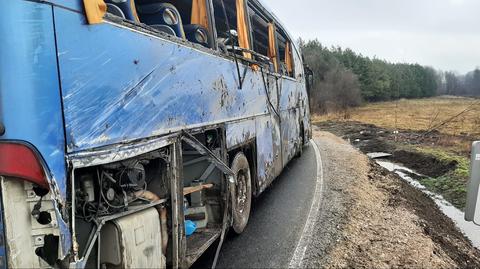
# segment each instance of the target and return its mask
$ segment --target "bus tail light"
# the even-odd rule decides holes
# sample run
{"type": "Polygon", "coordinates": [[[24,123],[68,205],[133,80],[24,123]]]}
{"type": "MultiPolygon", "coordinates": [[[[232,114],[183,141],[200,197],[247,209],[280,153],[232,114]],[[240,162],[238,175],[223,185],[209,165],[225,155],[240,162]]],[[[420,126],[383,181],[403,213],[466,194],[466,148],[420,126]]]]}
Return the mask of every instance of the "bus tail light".
{"type": "Polygon", "coordinates": [[[41,163],[34,151],[26,145],[14,143],[0,143],[0,176],[7,176],[20,178],[38,185],[44,188],[48,189],[48,186],[45,173],[41,163]]]}

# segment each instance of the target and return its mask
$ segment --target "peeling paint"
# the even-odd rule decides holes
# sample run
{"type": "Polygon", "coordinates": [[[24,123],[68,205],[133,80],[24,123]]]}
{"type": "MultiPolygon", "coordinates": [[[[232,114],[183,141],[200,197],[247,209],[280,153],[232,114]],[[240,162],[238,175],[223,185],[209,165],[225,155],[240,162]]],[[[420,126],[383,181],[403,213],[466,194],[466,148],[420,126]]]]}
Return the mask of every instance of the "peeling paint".
{"type": "Polygon", "coordinates": [[[255,120],[253,119],[247,119],[247,120],[231,122],[227,123],[225,127],[226,131],[227,145],[227,149],[230,149],[242,144],[256,137],[255,120]]]}

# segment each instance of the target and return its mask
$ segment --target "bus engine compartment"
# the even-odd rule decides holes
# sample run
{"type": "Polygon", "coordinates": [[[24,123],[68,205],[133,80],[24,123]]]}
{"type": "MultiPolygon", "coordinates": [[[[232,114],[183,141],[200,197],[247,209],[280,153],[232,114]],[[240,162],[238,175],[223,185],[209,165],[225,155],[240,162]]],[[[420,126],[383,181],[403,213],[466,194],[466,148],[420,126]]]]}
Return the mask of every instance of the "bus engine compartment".
{"type": "Polygon", "coordinates": [[[166,197],[168,193],[165,182],[165,152],[158,151],[134,159],[78,170],[75,183],[75,225],[80,257],[87,257],[87,267],[97,267],[94,262],[98,265],[106,265],[106,267],[151,267],[159,262],[151,259],[159,257],[165,267],[165,254],[168,241],[167,230],[166,208],[162,205],[156,206],[156,210],[148,209],[137,212],[131,212],[140,207],[159,201],[161,197],[166,197]],[[99,245],[98,240],[93,247],[94,251],[88,250],[91,243],[91,231],[96,231],[104,218],[111,219],[100,228],[99,245]],[[143,260],[125,260],[134,258],[143,252],[143,260]]]}
{"type": "Polygon", "coordinates": [[[177,139],[171,145],[127,159],[74,169],[72,175],[72,203],[74,249],[78,265],[88,268],[163,268],[170,266],[189,267],[220,236],[224,219],[224,193],[227,189],[224,183],[224,174],[211,158],[224,159],[225,155],[221,149],[222,135],[215,129],[192,136],[188,140],[177,139]]]}

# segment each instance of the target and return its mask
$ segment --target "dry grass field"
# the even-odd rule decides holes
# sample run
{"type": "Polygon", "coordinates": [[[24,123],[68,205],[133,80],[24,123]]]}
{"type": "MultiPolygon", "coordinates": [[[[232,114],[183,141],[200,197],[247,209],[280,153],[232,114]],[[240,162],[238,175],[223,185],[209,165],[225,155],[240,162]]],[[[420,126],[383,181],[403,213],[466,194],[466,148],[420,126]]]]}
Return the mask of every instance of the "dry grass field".
{"type": "Polygon", "coordinates": [[[474,140],[480,140],[480,99],[444,96],[434,98],[392,101],[392,102],[372,103],[340,113],[313,116],[313,122],[322,129],[335,132],[353,141],[361,141],[372,144],[373,149],[363,149],[367,152],[379,151],[392,153],[399,152],[406,152],[408,156],[398,161],[408,167],[411,165],[427,177],[418,180],[431,191],[441,194],[449,201],[460,209],[464,207],[466,196],[466,183],[469,177],[470,155],[471,145],[474,140]],[[430,175],[426,170],[441,168],[446,171],[440,175],[430,175]],[[369,134],[374,134],[374,137],[364,138],[369,134]],[[439,167],[435,168],[434,164],[439,164],[439,167]]]}
{"type": "Polygon", "coordinates": [[[480,137],[480,99],[445,96],[426,99],[402,100],[390,102],[373,103],[357,108],[352,109],[346,112],[323,115],[318,115],[313,117],[313,122],[321,122],[329,120],[333,120],[337,121],[341,120],[356,121],[376,125],[380,127],[391,129],[399,129],[420,131],[435,129],[445,134],[475,136],[480,137]]]}

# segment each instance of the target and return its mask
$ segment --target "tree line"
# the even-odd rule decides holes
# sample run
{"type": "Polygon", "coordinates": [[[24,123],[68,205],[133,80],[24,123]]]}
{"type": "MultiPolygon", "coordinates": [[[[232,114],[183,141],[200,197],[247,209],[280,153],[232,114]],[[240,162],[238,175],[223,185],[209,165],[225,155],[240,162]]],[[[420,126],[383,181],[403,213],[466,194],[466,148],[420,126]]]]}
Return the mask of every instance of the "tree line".
{"type": "Polygon", "coordinates": [[[446,72],[442,74],[443,79],[444,77],[444,82],[439,89],[439,94],[455,95],[462,96],[480,96],[480,69],[476,68],[476,69],[470,72],[465,75],[460,75],[453,72],[446,72]]]}
{"type": "Polygon", "coordinates": [[[305,62],[314,73],[314,83],[311,93],[311,107],[315,112],[324,113],[334,110],[344,110],[349,107],[360,105],[364,101],[371,102],[392,100],[402,98],[419,98],[435,96],[439,90],[440,86],[444,84],[442,77],[435,69],[417,64],[391,63],[375,58],[366,57],[351,50],[338,47],[325,47],[317,40],[312,40],[307,42],[300,40],[300,44],[305,58],[305,62]]]}

